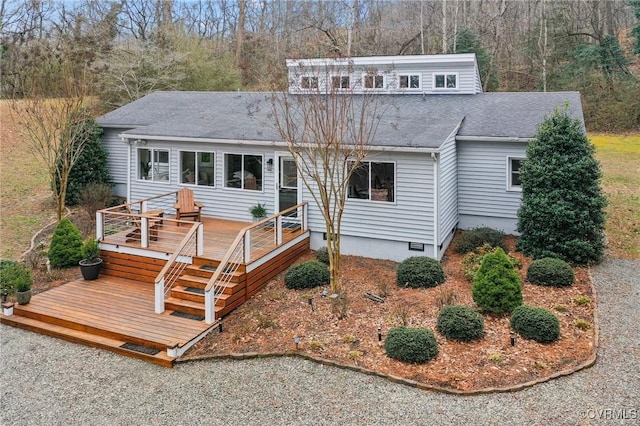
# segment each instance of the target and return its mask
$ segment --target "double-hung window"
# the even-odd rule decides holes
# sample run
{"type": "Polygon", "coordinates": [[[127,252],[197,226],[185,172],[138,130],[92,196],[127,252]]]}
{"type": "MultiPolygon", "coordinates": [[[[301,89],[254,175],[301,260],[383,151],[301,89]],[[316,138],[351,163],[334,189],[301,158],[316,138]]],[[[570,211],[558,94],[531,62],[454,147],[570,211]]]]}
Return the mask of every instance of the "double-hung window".
{"type": "Polygon", "coordinates": [[[262,190],[263,176],[263,159],[262,155],[237,154],[224,154],[224,176],[225,182],[224,186],[227,188],[235,188],[247,190],[262,190]]]}
{"type": "Polygon", "coordinates": [[[180,154],[180,169],[181,183],[184,184],[206,186],[214,186],[214,181],[215,175],[214,171],[215,155],[213,152],[205,152],[183,151],[180,154]]]}
{"type": "MultiPolygon", "coordinates": [[[[391,202],[395,202],[395,163],[389,162],[383,162],[363,161],[355,167],[349,180],[348,189],[348,198],[364,199],[372,201],[391,202]]],[[[354,167],[355,163],[351,163],[349,166],[354,167]]]]}
{"type": "Polygon", "coordinates": [[[137,175],[138,179],[149,180],[160,182],[168,182],[170,173],[169,154],[169,150],[161,149],[138,148],[138,170],[137,175]]]}
{"type": "Polygon", "coordinates": [[[507,190],[512,191],[522,191],[520,176],[521,167],[525,159],[523,158],[511,157],[507,157],[507,174],[508,172],[507,180],[507,190]]]}
{"type": "Polygon", "coordinates": [[[420,74],[407,74],[405,75],[399,75],[399,85],[400,89],[418,89],[421,87],[420,82],[420,74]]]}
{"type": "Polygon", "coordinates": [[[434,82],[433,80],[433,85],[434,89],[458,89],[458,73],[437,73],[433,75],[434,82]]]}

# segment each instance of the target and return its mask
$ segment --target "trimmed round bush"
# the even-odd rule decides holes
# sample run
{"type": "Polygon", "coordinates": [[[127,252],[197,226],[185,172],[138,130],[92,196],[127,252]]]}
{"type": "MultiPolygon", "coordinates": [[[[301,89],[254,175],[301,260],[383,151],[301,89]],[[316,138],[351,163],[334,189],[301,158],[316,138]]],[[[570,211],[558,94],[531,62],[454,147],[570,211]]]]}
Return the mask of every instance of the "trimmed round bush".
{"type": "Polygon", "coordinates": [[[294,265],[288,268],[284,278],[285,286],[291,289],[301,289],[312,288],[328,284],[330,280],[330,276],[329,271],[326,265],[317,261],[313,260],[294,265]]]}
{"type": "Polygon", "coordinates": [[[331,264],[330,263],[327,247],[320,247],[316,252],[316,260],[327,265],[331,264]]]}
{"type": "Polygon", "coordinates": [[[560,336],[560,328],[558,318],[552,313],[546,309],[523,305],[514,309],[513,313],[510,320],[511,327],[523,337],[528,339],[532,339],[541,343],[549,343],[557,340],[560,336]]]}
{"type": "Polygon", "coordinates": [[[68,219],[64,218],[58,224],[54,232],[48,253],[48,257],[52,266],[58,268],[77,266],[82,257],[82,251],[83,241],[81,233],[75,225],[68,219]]]}
{"type": "Polygon", "coordinates": [[[481,227],[465,231],[464,230],[460,236],[458,236],[454,244],[455,251],[462,254],[470,252],[486,244],[490,245],[492,247],[500,247],[506,251],[503,241],[505,236],[504,232],[486,227],[481,227]]]}
{"type": "Polygon", "coordinates": [[[426,328],[415,328],[400,326],[391,329],[385,339],[384,345],[387,356],[404,362],[415,363],[425,363],[434,357],[438,352],[437,344],[434,333],[430,330],[426,328]]]}
{"type": "Polygon", "coordinates": [[[397,270],[397,284],[402,287],[410,287],[414,288],[427,287],[435,287],[445,281],[445,275],[441,265],[437,260],[427,257],[416,256],[408,258],[399,264],[397,270]]]}
{"type": "Polygon", "coordinates": [[[471,308],[466,306],[451,305],[445,307],[440,311],[437,322],[437,328],[440,333],[449,339],[465,342],[476,340],[482,338],[484,330],[484,322],[483,318],[478,312],[471,308]]]}
{"type": "Polygon", "coordinates": [[[516,307],[522,305],[523,301],[520,276],[515,270],[513,264],[507,255],[501,248],[497,248],[495,251],[484,256],[482,264],[475,276],[473,282],[472,293],[474,302],[485,312],[500,314],[510,313],[516,307]]]}
{"type": "Polygon", "coordinates": [[[527,277],[528,281],[534,284],[546,286],[561,287],[567,287],[572,285],[574,281],[574,273],[570,265],[566,262],[560,259],[548,257],[532,261],[527,271],[527,277]]]}

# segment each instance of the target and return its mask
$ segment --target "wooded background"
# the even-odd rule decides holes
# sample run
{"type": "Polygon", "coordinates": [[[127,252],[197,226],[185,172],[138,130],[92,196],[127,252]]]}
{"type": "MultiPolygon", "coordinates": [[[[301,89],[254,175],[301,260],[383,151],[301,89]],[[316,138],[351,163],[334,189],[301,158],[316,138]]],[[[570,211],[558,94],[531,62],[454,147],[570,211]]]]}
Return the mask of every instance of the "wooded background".
{"type": "Polygon", "coordinates": [[[285,58],[427,54],[476,52],[486,91],[539,91],[580,90],[589,131],[640,131],[640,0],[576,1],[535,0],[445,0],[423,1],[362,0],[319,1],[249,0],[65,0],[0,0],[2,98],[18,98],[28,94],[35,81],[47,81],[45,96],[63,96],[63,76],[71,66],[77,76],[87,76],[91,94],[100,98],[105,112],[156,90],[268,90],[286,87],[285,58]]]}

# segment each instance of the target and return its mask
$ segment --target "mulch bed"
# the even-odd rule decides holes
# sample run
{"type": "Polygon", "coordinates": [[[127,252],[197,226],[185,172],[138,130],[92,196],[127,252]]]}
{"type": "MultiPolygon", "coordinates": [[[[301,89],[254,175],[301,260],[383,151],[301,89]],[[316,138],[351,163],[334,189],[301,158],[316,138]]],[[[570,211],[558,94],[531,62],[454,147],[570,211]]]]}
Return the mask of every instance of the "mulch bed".
{"type": "MultiPolygon", "coordinates": [[[[462,272],[462,256],[449,249],[442,262],[448,280],[438,287],[430,289],[400,289],[395,283],[397,263],[352,256],[343,256],[342,286],[348,297],[348,317],[339,320],[332,309],[332,299],[321,297],[322,288],[298,291],[286,289],[282,274],[274,279],[259,293],[224,319],[224,333],[213,332],[187,352],[186,357],[255,352],[261,353],[295,351],[294,337],[300,337],[299,352],[348,365],[354,365],[430,385],[457,390],[469,391],[493,387],[506,387],[548,377],[557,372],[574,368],[588,360],[595,352],[593,302],[583,305],[577,304],[574,299],[582,295],[594,300],[587,268],[575,268],[576,282],[572,287],[559,289],[533,285],[525,281],[525,271],[531,260],[514,251],[515,238],[509,237],[506,242],[511,254],[522,262],[523,293],[525,304],[547,308],[560,318],[561,338],[552,344],[543,344],[517,337],[515,346],[511,346],[509,316],[485,315],[485,338],[472,343],[460,343],[446,339],[436,331],[439,353],[434,359],[423,365],[408,364],[388,358],[378,337],[378,326],[384,337],[390,328],[400,325],[427,327],[435,331],[438,312],[442,306],[451,303],[472,306],[471,283],[462,272]],[[383,304],[364,297],[366,291],[377,295],[388,293],[383,304]],[[575,326],[577,320],[587,321],[592,326],[584,331],[575,326]],[[313,309],[307,300],[313,296],[313,309]]],[[[313,259],[315,254],[309,253],[299,261],[313,259]]]]}

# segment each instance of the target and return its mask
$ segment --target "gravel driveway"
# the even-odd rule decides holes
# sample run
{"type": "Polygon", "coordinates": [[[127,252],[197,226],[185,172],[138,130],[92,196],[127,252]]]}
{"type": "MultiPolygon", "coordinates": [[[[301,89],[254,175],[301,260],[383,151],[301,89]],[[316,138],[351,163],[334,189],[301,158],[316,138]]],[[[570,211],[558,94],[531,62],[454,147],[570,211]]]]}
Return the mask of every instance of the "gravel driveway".
{"type": "Polygon", "coordinates": [[[5,326],[0,326],[0,425],[106,424],[159,425],[231,424],[235,425],[348,424],[466,424],[475,425],[506,424],[513,425],[640,424],[640,261],[607,260],[593,270],[600,303],[599,311],[601,344],[596,365],[590,369],[518,392],[462,397],[418,390],[377,378],[296,359],[283,359],[236,361],[209,361],[181,364],[173,369],[166,369],[143,362],[5,326]]]}

